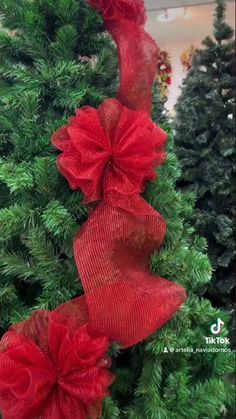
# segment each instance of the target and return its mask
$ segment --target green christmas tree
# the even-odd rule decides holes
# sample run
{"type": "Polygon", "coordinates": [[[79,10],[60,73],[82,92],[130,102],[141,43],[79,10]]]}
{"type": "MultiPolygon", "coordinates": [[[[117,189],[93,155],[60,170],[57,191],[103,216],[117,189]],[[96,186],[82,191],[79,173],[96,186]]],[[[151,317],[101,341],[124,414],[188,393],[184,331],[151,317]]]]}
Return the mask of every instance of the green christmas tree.
{"type": "MultiPolygon", "coordinates": [[[[113,400],[118,401],[119,408],[116,412],[112,399],[106,400],[104,418],[153,419],[179,419],[191,417],[195,419],[205,418],[210,419],[218,419],[224,417],[231,419],[235,417],[234,396],[234,388],[229,379],[234,369],[234,355],[231,351],[228,344],[208,344],[205,337],[213,336],[209,327],[220,317],[226,324],[229,320],[226,314],[212,307],[209,301],[198,296],[211,279],[211,268],[209,260],[206,254],[207,246],[205,240],[196,235],[193,227],[188,222],[193,212],[194,195],[190,193],[183,194],[176,191],[175,185],[181,174],[180,167],[174,149],[174,139],[172,130],[166,125],[162,125],[169,135],[167,149],[167,161],[158,172],[158,179],[150,184],[144,198],[165,217],[168,227],[167,234],[164,245],[160,251],[154,254],[150,265],[153,272],[183,285],[188,292],[188,299],[181,309],[170,322],[146,341],[136,346],[131,350],[120,354],[114,362],[114,371],[117,378],[112,388],[113,400]]],[[[219,336],[226,338],[228,333],[225,327],[219,336]]]]}
{"type": "Polygon", "coordinates": [[[236,152],[234,114],[235,110],[235,94],[234,90],[235,82],[235,45],[233,39],[233,30],[225,21],[226,2],[222,0],[217,0],[214,23],[214,38],[207,37],[202,43],[203,48],[197,51],[192,68],[188,74],[183,84],[183,88],[176,107],[176,148],[183,170],[179,185],[184,188],[194,190],[196,194],[196,205],[197,209],[191,223],[196,227],[197,231],[207,239],[210,259],[213,267],[213,281],[208,290],[208,294],[214,303],[219,305],[232,303],[233,299],[234,277],[234,255],[235,251],[234,236],[235,192],[235,162],[236,152]]]}
{"type": "MultiPolygon", "coordinates": [[[[70,191],[66,180],[59,174],[55,164],[56,153],[51,145],[50,138],[57,128],[63,124],[76,108],[86,104],[96,106],[107,96],[114,97],[116,89],[116,75],[117,65],[109,39],[105,36],[101,18],[81,1],[71,0],[42,0],[12,1],[6,0],[2,2],[3,23],[9,29],[1,34],[0,43],[3,53],[0,65],[1,77],[1,103],[2,107],[0,144],[2,155],[0,170],[1,207],[0,212],[1,238],[0,256],[1,278],[0,289],[1,327],[4,331],[11,323],[27,318],[36,308],[51,309],[83,292],[75,265],[72,248],[73,238],[87,216],[87,209],[82,203],[82,194],[70,191]]],[[[180,175],[180,168],[173,150],[173,135],[168,126],[163,126],[169,133],[166,162],[159,171],[158,179],[148,186],[145,197],[166,219],[168,226],[167,235],[162,250],[154,254],[150,264],[151,270],[170,280],[177,281],[187,289],[188,299],[176,316],[165,326],[146,341],[128,350],[121,350],[115,343],[110,351],[113,359],[112,369],[116,379],[111,389],[111,396],[104,401],[103,419],[154,419],[209,418],[234,417],[233,404],[234,388],[227,377],[234,369],[234,360],[227,343],[208,345],[204,336],[211,336],[210,326],[219,318],[227,324],[227,316],[212,307],[208,300],[200,299],[197,295],[211,279],[211,267],[206,254],[206,242],[197,236],[188,221],[193,211],[193,194],[182,194],[176,191],[175,184],[180,175]]],[[[223,327],[220,338],[227,338],[227,328],[223,327]]]]}
{"type": "Polygon", "coordinates": [[[1,227],[0,250],[1,281],[0,288],[0,322],[2,330],[8,327],[10,323],[28,316],[32,308],[39,307],[53,309],[61,303],[75,296],[81,289],[73,258],[72,239],[80,224],[86,217],[86,209],[82,204],[82,195],[78,193],[71,193],[66,182],[59,175],[55,164],[56,152],[51,143],[51,137],[54,131],[66,121],[76,108],[85,105],[98,106],[105,97],[113,96],[116,89],[117,70],[116,55],[110,39],[105,32],[101,17],[82,1],[72,0],[43,0],[31,1],[25,0],[15,1],[1,1],[2,24],[4,28],[0,35],[1,59],[0,63],[1,91],[0,148],[2,157],[0,161],[0,223],[1,227]]]}
{"type": "Polygon", "coordinates": [[[153,87],[153,102],[152,115],[152,119],[156,121],[158,124],[167,123],[170,119],[170,115],[168,110],[166,106],[166,103],[168,99],[168,97],[161,97],[158,87],[158,83],[159,82],[155,81],[153,87]]]}

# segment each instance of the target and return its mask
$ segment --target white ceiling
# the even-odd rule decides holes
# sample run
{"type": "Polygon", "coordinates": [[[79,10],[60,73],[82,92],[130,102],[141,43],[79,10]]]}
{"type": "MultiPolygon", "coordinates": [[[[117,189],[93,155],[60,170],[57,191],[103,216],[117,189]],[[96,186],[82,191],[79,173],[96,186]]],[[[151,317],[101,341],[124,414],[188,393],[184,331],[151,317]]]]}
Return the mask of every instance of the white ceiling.
{"type": "MultiPolygon", "coordinates": [[[[212,35],[212,29],[213,17],[215,9],[215,4],[214,0],[211,4],[195,6],[190,6],[189,3],[195,0],[186,0],[185,4],[188,5],[188,18],[186,19],[182,16],[176,17],[173,21],[167,22],[161,22],[157,21],[157,15],[164,9],[147,11],[147,18],[146,29],[160,45],[185,43],[189,45],[192,43],[197,44],[207,35],[212,35]]],[[[226,13],[226,21],[233,27],[235,27],[235,2],[228,2],[226,13]]],[[[159,0],[146,0],[146,2],[158,3],[160,5],[164,3],[178,4],[183,3],[181,0],[167,0],[163,1],[159,0]]]]}
{"type": "MultiPolygon", "coordinates": [[[[151,10],[159,10],[169,8],[173,8],[186,6],[203,5],[213,3],[216,1],[214,0],[145,0],[145,4],[148,11],[151,10]]],[[[232,2],[235,0],[227,0],[232,2]]]]}

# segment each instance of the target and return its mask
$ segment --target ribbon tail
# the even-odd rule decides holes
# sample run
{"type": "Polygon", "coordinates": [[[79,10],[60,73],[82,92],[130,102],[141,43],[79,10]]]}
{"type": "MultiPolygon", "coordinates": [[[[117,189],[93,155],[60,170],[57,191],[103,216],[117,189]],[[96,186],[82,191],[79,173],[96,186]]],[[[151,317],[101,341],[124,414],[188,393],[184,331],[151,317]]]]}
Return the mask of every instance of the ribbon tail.
{"type": "Polygon", "coordinates": [[[186,299],[186,292],[180,285],[157,276],[152,275],[149,271],[149,263],[151,254],[160,247],[165,236],[166,226],[163,218],[146,203],[140,196],[139,209],[135,215],[103,202],[95,209],[82,230],[74,240],[74,253],[76,262],[85,291],[91,325],[112,340],[118,341],[125,347],[131,346],[148,337],[168,321],[186,299]]]}
{"type": "Polygon", "coordinates": [[[148,33],[144,31],[143,27],[138,25],[132,21],[125,19],[117,21],[107,21],[106,24],[107,29],[117,45],[119,58],[120,78],[120,86],[117,95],[117,99],[125,106],[134,110],[146,110],[150,115],[152,102],[152,86],[157,71],[158,57],[159,50],[155,42],[148,33]]]}

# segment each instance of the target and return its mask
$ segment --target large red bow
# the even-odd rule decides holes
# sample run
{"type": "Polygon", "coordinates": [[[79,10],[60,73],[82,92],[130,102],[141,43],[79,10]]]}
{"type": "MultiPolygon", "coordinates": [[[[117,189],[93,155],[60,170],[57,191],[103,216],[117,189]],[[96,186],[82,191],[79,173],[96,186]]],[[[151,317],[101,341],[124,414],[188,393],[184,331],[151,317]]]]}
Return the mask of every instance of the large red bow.
{"type": "Polygon", "coordinates": [[[4,419],[31,419],[35,418],[50,419],[58,419],[62,418],[71,419],[98,419],[101,415],[101,401],[107,394],[107,388],[113,382],[113,377],[109,371],[110,361],[107,355],[109,343],[107,338],[98,334],[89,326],[85,324],[79,327],[78,319],[71,316],[60,315],[56,312],[38,311],[27,321],[11,328],[4,336],[1,342],[0,363],[0,402],[4,415],[4,419]]]}
{"type": "Polygon", "coordinates": [[[52,139],[54,145],[63,152],[58,159],[59,170],[67,178],[72,189],[81,189],[85,196],[85,203],[105,199],[114,202],[114,193],[127,196],[131,196],[143,192],[146,181],[154,179],[156,175],[153,166],[158,166],[164,161],[164,153],[163,146],[167,137],[166,133],[154,124],[147,113],[143,111],[133,111],[124,107],[116,99],[109,99],[102,104],[98,110],[90,107],[85,107],[77,111],[76,116],[70,119],[70,124],[59,129],[54,135],[52,139]]]}

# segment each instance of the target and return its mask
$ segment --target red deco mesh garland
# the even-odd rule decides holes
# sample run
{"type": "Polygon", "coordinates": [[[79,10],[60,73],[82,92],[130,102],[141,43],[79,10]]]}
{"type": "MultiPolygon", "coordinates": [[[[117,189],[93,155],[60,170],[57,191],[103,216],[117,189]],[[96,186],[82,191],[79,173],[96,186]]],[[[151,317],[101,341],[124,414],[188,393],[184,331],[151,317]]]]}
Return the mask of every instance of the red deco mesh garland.
{"type": "Polygon", "coordinates": [[[177,284],[149,274],[149,261],[153,251],[160,248],[166,232],[166,225],[164,219],[138,194],[144,190],[145,182],[155,178],[154,165],[160,165],[164,159],[164,145],[167,135],[152,122],[147,112],[131,110],[125,107],[116,99],[107,99],[98,110],[88,107],[78,110],[76,116],[71,119],[69,125],[58,130],[53,137],[53,144],[63,152],[58,159],[59,170],[68,180],[72,189],[80,188],[85,193],[85,202],[100,202],[74,240],[74,255],[84,288],[88,307],[90,322],[99,331],[113,340],[119,341],[125,346],[130,346],[144,339],[164,324],[175,312],[183,301],[185,296],[184,290],[177,284]]]}
{"type": "Polygon", "coordinates": [[[52,140],[55,146],[63,152],[58,159],[58,167],[62,174],[67,178],[72,189],[81,189],[85,196],[85,203],[100,202],[74,240],[74,255],[85,292],[90,321],[94,327],[109,338],[120,342],[127,347],[143,340],[169,320],[186,298],[185,290],[177,284],[150,274],[149,263],[151,254],[160,248],[166,232],[166,222],[139,194],[144,190],[146,181],[154,179],[155,175],[153,168],[163,163],[166,134],[150,120],[152,84],[156,73],[158,57],[158,49],[152,38],[142,28],[146,18],[143,0],[90,0],[90,4],[102,13],[107,28],[117,45],[120,65],[120,87],[116,99],[108,99],[96,110],[90,107],[85,107],[77,111],[76,116],[70,119],[69,125],[61,128],[54,135],[52,140]]]}
{"type": "Polygon", "coordinates": [[[58,169],[68,179],[71,189],[80,189],[84,194],[86,203],[97,205],[74,240],[74,255],[84,289],[85,295],[63,305],[53,312],[42,310],[34,313],[30,319],[12,327],[0,341],[0,407],[6,419],[61,419],[97,419],[101,417],[101,403],[113,378],[109,371],[110,363],[107,353],[109,341],[116,340],[126,348],[146,338],[169,320],[186,298],[185,290],[177,284],[149,273],[150,255],[162,245],[166,231],[166,221],[139,195],[144,191],[146,182],[155,178],[154,168],[163,164],[166,134],[150,120],[151,90],[157,66],[158,52],[156,44],[144,30],[145,14],[143,0],[90,0],[90,4],[102,13],[107,29],[117,44],[120,63],[120,87],[116,99],[108,99],[97,109],[86,107],[78,110],[67,126],[60,128],[53,136],[53,144],[62,152],[58,158],[58,169]]]}

